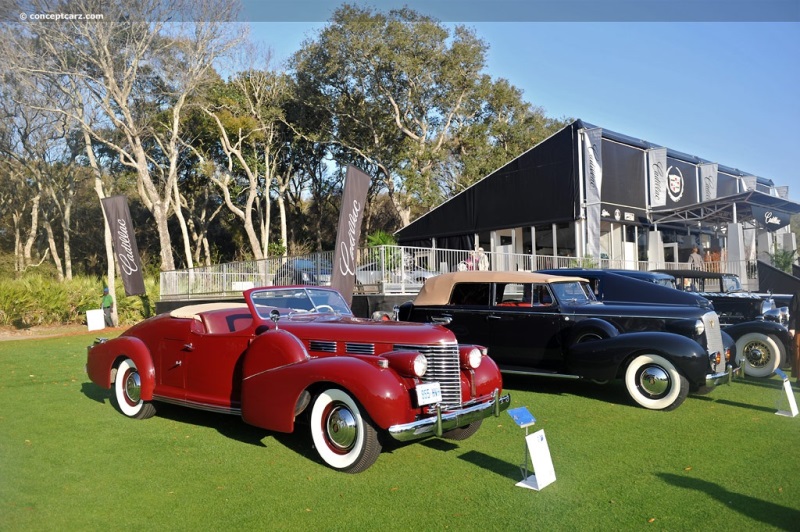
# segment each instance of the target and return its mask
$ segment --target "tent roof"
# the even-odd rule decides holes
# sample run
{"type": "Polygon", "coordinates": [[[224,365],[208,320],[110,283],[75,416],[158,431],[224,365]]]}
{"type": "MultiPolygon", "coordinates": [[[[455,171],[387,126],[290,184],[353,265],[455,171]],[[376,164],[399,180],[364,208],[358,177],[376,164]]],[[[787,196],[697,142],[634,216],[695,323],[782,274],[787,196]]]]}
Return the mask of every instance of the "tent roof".
{"type": "MultiPolygon", "coordinates": [[[[578,177],[577,132],[582,129],[592,129],[600,127],[578,119],[459,193],[394,233],[400,243],[453,236],[474,234],[478,232],[534,224],[573,221],[578,211],[578,177]]],[[[652,209],[654,223],[701,221],[720,222],[733,220],[733,205],[736,205],[738,221],[753,219],[752,205],[783,211],[792,214],[800,213],[800,204],[757,191],[749,191],[743,193],[707,201],[676,210],[652,209]]],[[[653,143],[601,128],[603,138],[646,150],[664,147],[653,143]]],[[[666,156],[695,165],[714,162],[668,148],[666,156]]],[[[752,173],[718,164],[718,171],[737,177],[753,177],[752,173]]],[[[756,176],[757,184],[767,187],[775,186],[771,180],[756,176]]]]}
{"type": "Polygon", "coordinates": [[[752,190],[733,195],[714,199],[677,209],[673,208],[652,209],[653,223],[686,222],[705,222],[709,223],[732,222],[734,218],[733,214],[735,205],[737,221],[749,221],[755,218],[753,214],[753,207],[759,207],[794,214],[800,213],[800,204],[786,199],[770,195],[759,191],[752,190]]]}

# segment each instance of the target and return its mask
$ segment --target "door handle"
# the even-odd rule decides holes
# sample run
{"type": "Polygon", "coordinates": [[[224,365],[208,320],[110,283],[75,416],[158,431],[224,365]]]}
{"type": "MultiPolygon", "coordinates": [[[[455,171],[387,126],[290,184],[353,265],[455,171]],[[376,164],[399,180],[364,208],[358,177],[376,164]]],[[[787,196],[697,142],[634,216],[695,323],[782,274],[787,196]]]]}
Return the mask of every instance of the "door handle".
{"type": "Polygon", "coordinates": [[[487,315],[486,319],[489,320],[497,320],[501,319],[501,317],[496,315],[487,315]]]}
{"type": "Polygon", "coordinates": [[[442,316],[433,317],[432,316],[431,321],[435,323],[447,324],[451,323],[452,320],[452,316],[448,315],[444,315],[442,316]]]}
{"type": "Polygon", "coordinates": [[[188,344],[184,344],[183,349],[187,351],[192,351],[193,349],[193,344],[191,343],[186,343],[188,344]]]}

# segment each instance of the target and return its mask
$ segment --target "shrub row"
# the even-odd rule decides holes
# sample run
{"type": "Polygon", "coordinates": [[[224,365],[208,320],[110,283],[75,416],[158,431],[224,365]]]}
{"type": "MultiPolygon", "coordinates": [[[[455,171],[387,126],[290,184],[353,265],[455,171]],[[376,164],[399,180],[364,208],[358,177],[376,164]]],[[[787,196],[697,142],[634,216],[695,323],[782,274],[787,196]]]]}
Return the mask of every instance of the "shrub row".
{"type": "MultiPolygon", "coordinates": [[[[39,325],[74,324],[86,323],[86,310],[100,308],[104,283],[100,279],[93,277],[76,277],[71,280],[60,282],[47,276],[33,274],[16,279],[0,278],[0,325],[24,328],[39,325]]],[[[153,278],[145,279],[146,296],[126,297],[122,286],[119,282],[116,292],[119,320],[120,324],[131,324],[153,315],[159,292],[158,281],[153,278]]]]}

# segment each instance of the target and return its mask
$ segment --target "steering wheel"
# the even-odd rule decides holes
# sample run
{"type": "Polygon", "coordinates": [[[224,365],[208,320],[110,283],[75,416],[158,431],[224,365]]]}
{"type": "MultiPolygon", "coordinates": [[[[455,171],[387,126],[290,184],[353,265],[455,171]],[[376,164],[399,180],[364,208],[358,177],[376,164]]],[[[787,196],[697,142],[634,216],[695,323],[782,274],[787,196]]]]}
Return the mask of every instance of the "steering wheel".
{"type": "Polygon", "coordinates": [[[335,311],[332,306],[325,304],[321,305],[317,305],[316,308],[317,312],[326,312],[335,313],[335,311]]]}

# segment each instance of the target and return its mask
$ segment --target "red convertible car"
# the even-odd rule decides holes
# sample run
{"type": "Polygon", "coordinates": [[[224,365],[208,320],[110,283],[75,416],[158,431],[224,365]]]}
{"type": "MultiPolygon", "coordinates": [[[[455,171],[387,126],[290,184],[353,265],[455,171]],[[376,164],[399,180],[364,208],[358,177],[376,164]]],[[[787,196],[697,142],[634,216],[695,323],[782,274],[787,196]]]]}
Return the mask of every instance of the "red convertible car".
{"type": "Polygon", "coordinates": [[[329,288],[300,286],[250,289],[244,293],[246,303],[216,303],[187,306],[143,321],[113,340],[99,340],[88,348],[87,373],[92,382],[108,390],[112,387],[119,410],[128,417],[144,419],[155,414],[154,402],[165,402],[211,411],[239,415],[249,424],[279,432],[293,432],[298,421],[308,422],[315,451],[328,466],[351,474],[365,470],[379,457],[385,435],[401,442],[436,436],[459,440],[475,434],[485,416],[498,415],[511,403],[508,395],[501,396],[502,380],[497,366],[480,346],[458,344],[452,332],[438,325],[383,322],[355,318],[339,293],[329,288]]]}

